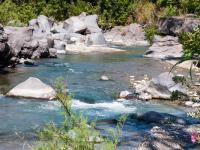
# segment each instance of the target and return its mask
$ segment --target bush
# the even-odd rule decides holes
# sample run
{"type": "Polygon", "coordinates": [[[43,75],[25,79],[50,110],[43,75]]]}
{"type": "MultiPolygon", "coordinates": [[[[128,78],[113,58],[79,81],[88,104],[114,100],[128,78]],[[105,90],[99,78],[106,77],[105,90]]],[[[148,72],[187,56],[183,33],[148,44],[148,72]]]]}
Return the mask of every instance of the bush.
{"type": "Polygon", "coordinates": [[[61,104],[64,110],[64,121],[61,127],[57,127],[54,123],[52,123],[46,126],[43,130],[38,132],[39,138],[40,136],[40,140],[33,149],[38,150],[66,150],[70,149],[75,150],[93,150],[98,146],[100,150],[114,150],[116,147],[119,141],[119,137],[121,133],[121,129],[126,118],[125,114],[123,116],[119,118],[118,124],[112,135],[112,138],[109,139],[105,137],[102,137],[99,131],[97,131],[95,127],[95,123],[91,123],[89,124],[86,118],[79,114],[79,115],[76,114],[71,111],[71,98],[65,94],[65,87],[61,84],[64,82],[60,79],[56,81],[57,96],[56,94],[58,100],[61,104]]]}
{"type": "Polygon", "coordinates": [[[157,17],[156,16],[156,5],[151,2],[138,2],[140,3],[135,3],[137,4],[132,7],[134,7],[133,10],[133,15],[135,19],[135,21],[141,24],[143,24],[154,25],[157,17]]]}
{"type": "Polygon", "coordinates": [[[200,16],[200,0],[99,0],[95,1],[91,0],[2,0],[0,3],[0,22],[5,24],[12,20],[18,20],[24,24],[26,24],[31,19],[41,14],[43,14],[53,18],[58,21],[62,21],[71,16],[78,15],[83,11],[89,14],[95,14],[99,15],[99,25],[105,28],[109,28],[116,25],[122,25],[129,24],[133,22],[137,22],[142,24],[155,25],[159,17],[173,16],[176,15],[188,13],[194,13],[200,16]]]}
{"type": "Polygon", "coordinates": [[[148,26],[143,29],[144,30],[146,39],[151,43],[153,42],[154,35],[158,34],[157,27],[155,26],[148,26]]]}
{"type": "Polygon", "coordinates": [[[197,59],[199,61],[200,57],[199,59],[200,53],[200,26],[196,27],[198,28],[195,28],[193,32],[182,33],[180,36],[180,41],[183,46],[184,52],[184,57],[186,60],[197,59]]]}

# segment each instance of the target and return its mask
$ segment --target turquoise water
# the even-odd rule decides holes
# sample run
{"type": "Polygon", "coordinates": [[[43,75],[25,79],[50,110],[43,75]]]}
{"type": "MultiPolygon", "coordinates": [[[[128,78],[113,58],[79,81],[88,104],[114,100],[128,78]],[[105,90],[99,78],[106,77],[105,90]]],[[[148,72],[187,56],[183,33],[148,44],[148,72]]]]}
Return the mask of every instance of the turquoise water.
{"type": "MultiPolygon", "coordinates": [[[[114,95],[120,91],[129,89],[129,76],[133,75],[140,79],[146,74],[153,78],[161,72],[167,71],[159,61],[142,58],[142,55],[147,48],[141,47],[136,47],[134,48],[122,48],[127,50],[127,53],[115,54],[105,54],[83,55],[71,55],[59,57],[58,59],[48,59],[38,60],[38,65],[33,67],[20,65],[10,73],[0,74],[0,93],[4,94],[13,87],[31,76],[39,78],[46,83],[50,84],[58,77],[62,76],[66,81],[70,93],[74,95],[72,107],[74,111],[82,113],[90,119],[98,120],[99,119],[112,119],[123,113],[141,113],[152,110],[162,112],[166,112],[177,115],[185,115],[184,108],[155,102],[142,102],[137,100],[133,100],[124,102],[117,102],[114,95]],[[99,79],[102,75],[108,75],[112,80],[110,81],[100,81],[99,79]]],[[[4,150],[23,149],[31,149],[26,142],[34,140],[33,131],[39,127],[52,120],[59,124],[62,120],[60,104],[55,101],[42,101],[20,98],[11,98],[3,96],[0,96],[0,150],[4,150]]],[[[122,136],[126,142],[122,142],[120,149],[127,149],[131,147],[137,146],[139,141],[143,138],[145,132],[152,127],[150,125],[135,121],[131,121],[126,123],[122,136]]],[[[105,124],[103,125],[99,125],[99,128],[104,128],[108,126],[114,126],[109,124],[105,124]]]]}

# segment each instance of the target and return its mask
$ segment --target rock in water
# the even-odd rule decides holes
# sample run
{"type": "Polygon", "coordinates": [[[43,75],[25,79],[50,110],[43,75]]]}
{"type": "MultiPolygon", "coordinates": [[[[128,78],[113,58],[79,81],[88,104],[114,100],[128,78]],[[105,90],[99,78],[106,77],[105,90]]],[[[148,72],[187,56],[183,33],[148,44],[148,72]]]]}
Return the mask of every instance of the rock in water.
{"type": "Polygon", "coordinates": [[[149,81],[142,83],[142,82],[139,84],[135,86],[135,93],[137,93],[140,99],[146,99],[146,97],[154,99],[167,99],[167,100],[171,99],[172,94],[173,92],[177,92],[181,94],[182,95],[187,97],[187,95],[185,94],[187,90],[186,91],[186,86],[182,85],[182,83],[174,83],[176,82],[172,79],[176,76],[174,74],[167,72],[165,72],[163,73],[149,81]]]}
{"type": "Polygon", "coordinates": [[[109,81],[109,77],[104,75],[102,75],[100,79],[102,81],[109,81]]]}
{"type": "Polygon", "coordinates": [[[46,99],[51,100],[55,98],[56,94],[55,90],[50,86],[44,83],[40,80],[38,78],[30,77],[25,81],[21,83],[15,87],[10,91],[7,93],[7,97],[8,96],[25,97],[30,98],[42,99],[46,99]]]}
{"type": "Polygon", "coordinates": [[[128,99],[133,98],[133,93],[130,92],[126,90],[127,91],[121,91],[119,94],[119,98],[122,99],[128,99]]]}

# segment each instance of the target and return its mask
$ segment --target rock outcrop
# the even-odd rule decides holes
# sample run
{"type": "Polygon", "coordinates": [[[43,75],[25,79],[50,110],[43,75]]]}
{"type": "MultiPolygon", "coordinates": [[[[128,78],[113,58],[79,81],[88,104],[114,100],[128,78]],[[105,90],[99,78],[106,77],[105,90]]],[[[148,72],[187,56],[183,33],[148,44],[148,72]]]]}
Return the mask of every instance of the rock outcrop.
{"type": "MultiPolygon", "coordinates": [[[[40,34],[38,31],[37,36],[35,36],[35,32],[36,30],[31,27],[7,27],[6,26],[5,31],[8,35],[8,43],[10,46],[15,52],[15,56],[19,58],[29,59],[42,58],[46,58],[51,57],[49,50],[53,45],[53,41],[49,38],[46,36],[42,37],[44,38],[38,37],[40,34]]],[[[42,29],[39,30],[43,31],[42,29]]],[[[42,31],[41,34],[43,34],[42,31]]]]}
{"type": "Polygon", "coordinates": [[[148,46],[149,44],[147,40],[145,39],[145,35],[144,33],[141,25],[134,23],[136,24],[131,24],[127,26],[117,26],[112,29],[104,34],[107,41],[111,43],[112,44],[122,45],[129,46],[148,46]]]}
{"type": "Polygon", "coordinates": [[[8,37],[6,33],[5,34],[4,29],[2,25],[0,23],[0,68],[1,68],[11,65],[11,66],[14,65],[15,61],[13,57],[14,55],[13,51],[12,50],[9,46],[7,42],[8,41],[8,37]]]}
{"type": "MultiPolygon", "coordinates": [[[[170,114],[165,113],[161,113],[153,111],[148,111],[150,112],[143,113],[145,114],[137,115],[137,120],[143,121],[149,123],[165,124],[173,123],[176,124],[182,125],[186,125],[190,124],[190,122],[182,117],[178,117],[170,114]]],[[[133,119],[135,118],[134,116],[133,119]]]]}
{"type": "Polygon", "coordinates": [[[48,85],[44,83],[40,80],[38,78],[30,77],[25,81],[21,83],[12,89],[7,93],[7,96],[22,97],[30,98],[43,99],[51,100],[55,98],[56,94],[55,90],[51,87],[48,85]]]}
{"type": "Polygon", "coordinates": [[[165,72],[154,78],[149,81],[140,82],[139,84],[134,85],[135,91],[138,96],[139,99],[143,99],[147,97],[149,98],[147,99],[166,99],[170,100],[173,92],[177,92],[184,95],[184,96],[188,96],[187,95],[183,93],[186,93],[186,87],[181,84],[183,83],[176,83],[173,78],[175,77],[175,75],[171,73],[167,72],[165,72]]]}
{"type": "Polygon", "coordinates": [[[178,41],[178,37],[168,36],[163,37],[156,35],[153,40],[153,43],[151,47],[146,51],[144,56],[153,58],[166,60],[177,59],[181,58],[183,55],[183,51],[182,46],[178,41]]]}
{"type": "Polygon", "coordinates": [[[163,18],[159,21],[158,27],[158,31],[162,34],[166,35],[177,36],[179,34],[183,32],[190,32],[194,30],[194,28],[200,25],[200,19],[198,19],[196,15],[192,14],[189,14],[185,16],[179,16],[163,18]]]}

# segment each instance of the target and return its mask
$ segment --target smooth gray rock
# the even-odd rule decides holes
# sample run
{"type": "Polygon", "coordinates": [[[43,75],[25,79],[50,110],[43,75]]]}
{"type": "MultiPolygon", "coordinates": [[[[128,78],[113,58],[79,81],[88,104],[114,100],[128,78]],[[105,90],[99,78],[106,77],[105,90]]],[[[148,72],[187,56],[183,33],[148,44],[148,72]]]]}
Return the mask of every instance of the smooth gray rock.
{"type": "Polygon", "coordinates": [[[18,55],[18,54],[21,50],[24,45],[32,40],[33,33],[33,29],[29,27],[5,27],[5,33],[8,34],[8,43],[10,47],[14,50],[16,55],[18,55]]]}
{"type": "Polygon", "coordinates": [[[86,40],[86,36],[76,33],[71,33],[70,32],[69,37],[67,41],[68,44],[84,44],[86,40]]]}
{"type": "Polygon", "coordinates": [[[123,45],[130,46],[138,45],[145,46],[149,45],[148,41],[145,39],[145,35],[144,33],[141,25],[135,23],[127,26],[117,26],[112,29],[104,34],[105,37],[107,41],[113,44],[123,45]]]}
{"type": "Polygon", "coordinates": [[[57,58],[57,53],[58,55],[57,50],[58,49],[50,48],[49,50],[50,56],[48,57],[53,58],[57,58]]]}
{"type": "Polygon", "coordinates": [[[144,56],[158,59],[162,59],[166,60],[177,59],[181,58],[183,56],[183,52],[182,45],[178,42],[178,38],[176,37],[171,36],[167,36],[163,37],[156,35],[153,40],[153,43],[151,47],[146,51],[144,56]]]}
{"type": "Polygon", "coordinates": [[[181,33],[184,32],[190,32],[194,30],[194,28],[200,25],[200,19],[196,18],[198,17],[192,14],[190,14],[185,16],[181,16],[169,17],[160,19],[158,26],[158,31],[162,34],[176,36],[181,33]]]}
{"type": "Polygon", "coordinates": [[[175,92],[175,91],[181,94],[185,97],[187,97],[186,91],[186,86],[185,86],[180,83],[176,83],[173,81],[173,77],[175,77],[175,75],[171,73],[167,72],[165,72],[156,77],[151,80],[144,83],[141,83],[136,86],[135,87],[135,91],[139,98],[139,99],[143,99],[143,95],[145,95],[145,97],[149,97],[152,99],[163,99],[170,100],[173,92],[175,92]]]}
{"type": "Polygon", "coordinates": [[[57,40],[64,41],[69,39],[70,37],[71,36],[67,33],[54,33],[56,34],[52,34],[52,38],[55,40],[57,40]]]}
{"type": "Polygon", "coordinates": [[[68,19],[64,21],[63,27],[67,32],[78,33],[84,33],[86,30],[86,25],[84,21],[85,20],[80,19],[80,17],[78,16],[74,16],[72,17],[71,17],[68,19]]]}
{"type": "Polygon", "coordinates": [[[65,50],[66,44],[66,42],[59,40],[54,40],[54,47],[53,48],[60,50],[65,50]]]}
{"type": "Polygon", "coordinates": [[[106,45],[107,43],[104,37],[103,33],[99,32],[101,33],[94,33],[87,35],[86,40],[86,45],[89,45],[87,46],[92,45],[106,45]]]}
{"type": "Polygon", "coordinates": [[[172,92],[177,91],[181,93],[186,93],[186,88],[180,83],[176,83],[173,81],[173,77],[176,77],[171,73],[166,72],[161,74],[158,77],[154,78],[151,80],[149,85],[147,89],[146,90],[147,92],[151,94],[152,98],[159,99],[170,99],[172,94],[172,92]]]}
{"type": "Polygon", "coordinates": [[[55,98],[56,94],[55,90],[51,87],[48,85],[44,83],[40,80],[38,78],[30,77],[25,81],[21,83],[15,87],[6,94],[7,96],[24,97],[29,98],[44,99],[51,100],[55,98]]]}
{"type": "Polygon", "coordinates": [[[95,14],[96,15],[91,15],[85,16],[84,21],[85,19],[86,29],[87,27],[86,32],[87,34],[96,33],[102,32],[102,31],[99,27],[97,23],[98,16],[95,14]]]}
{"type": "Polygon", "coordinates": [[[30,20],[28,24],[29,26],[34,28],[34,30],[38,30],[38,29],[42,32],[50,32],[50,31],[53,26],[54,22],[47,17],[43,15],[41,15],[36,18],[38,19],[34,19],[30,20]]]}

